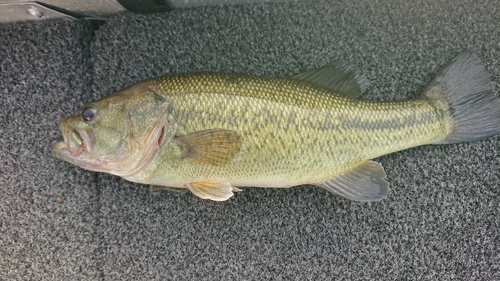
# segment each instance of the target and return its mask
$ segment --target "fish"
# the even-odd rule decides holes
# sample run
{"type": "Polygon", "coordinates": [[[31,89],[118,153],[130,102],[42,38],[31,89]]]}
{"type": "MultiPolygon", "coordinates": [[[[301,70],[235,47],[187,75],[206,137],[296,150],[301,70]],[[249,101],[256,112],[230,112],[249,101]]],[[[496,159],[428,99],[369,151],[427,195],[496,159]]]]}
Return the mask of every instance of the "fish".
{"type": "Polygon", "coordinates": [[[494,95],[488,72],[476,53],[466,50],[457,56],[439,72],[418,97],[400,101],[374,101],[359,99],[360,94],[368,88],[368,81],[355,66],[345,63],[333,63],[289,77],[266,77],[229,73],[205,72],[174,74],[144,80],[119,90],[85,106],[75,114],[59,121],[64,141],[53,144],[51,151],[53,156],[87,170],[112,174],[133,182],[147,184],[158,189],[187,189],[200,198],[221,201],[229,199],[243,187],[286,188],[301,185],[314,185],[350,200],[365,202],[382,200],[388,196],[390,189],[383,166],[373,158],[417,146],[435,144],[450,144],[478,141],[500,133],[500,99],[494,95]]]}

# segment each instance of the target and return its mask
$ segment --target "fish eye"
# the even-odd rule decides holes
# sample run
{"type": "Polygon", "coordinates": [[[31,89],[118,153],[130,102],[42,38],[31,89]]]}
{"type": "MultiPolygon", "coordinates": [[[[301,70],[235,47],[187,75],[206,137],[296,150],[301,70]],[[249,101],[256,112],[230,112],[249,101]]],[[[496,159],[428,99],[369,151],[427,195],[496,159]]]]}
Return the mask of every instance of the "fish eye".
{"type": "Polygon", "coordinates": [[[85,121],[89,122],[93,120],[95,118],[97,111],[94,107],[86,106],[82,111],[82,117],[85,121]]]}

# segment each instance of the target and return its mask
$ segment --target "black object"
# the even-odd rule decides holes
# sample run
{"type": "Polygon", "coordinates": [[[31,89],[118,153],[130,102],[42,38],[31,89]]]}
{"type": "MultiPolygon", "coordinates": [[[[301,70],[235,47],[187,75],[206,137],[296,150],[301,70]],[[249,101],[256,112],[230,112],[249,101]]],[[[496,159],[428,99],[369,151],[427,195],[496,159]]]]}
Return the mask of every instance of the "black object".
{"type": "Polygon", "coordinates": [[[173,8],[170,5],[168,0],[117,0],[124,8],[131,12],[138,13],[145,13],[162,12],[169,11],[173,8]]]}

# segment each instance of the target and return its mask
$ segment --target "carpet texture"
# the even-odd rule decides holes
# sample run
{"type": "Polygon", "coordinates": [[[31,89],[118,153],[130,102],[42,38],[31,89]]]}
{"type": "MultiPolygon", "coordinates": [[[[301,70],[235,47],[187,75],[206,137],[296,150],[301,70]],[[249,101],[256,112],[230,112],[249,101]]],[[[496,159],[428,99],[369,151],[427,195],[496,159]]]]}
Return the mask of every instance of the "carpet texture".
{"type": "Polygon", "coordinates": [[[500,280],[500,135],[475,143],[418,147],[379,158],[386,171],[392,190],[386,200],[373,203],[352,202],[312,186],[281,189],[246,188],[224,203],[201,200],[188,192],[151,192],[148,186],[132,183],[111,175],[89,172],[51,157],[50,146],[63,138],[57,124],[61,118],[72,114],[85,104],[134,82],[157,75],[205,70],[244,73],[269,76],[288,76],[335,61],[344,61],[356,64],[372,83],[361,98],[372,100],[396,100],[416,97],[446,63],[463,50],[472,50],[478,53],[491,75],[495,96],[500,92],[500,1],[372,1],[350,1],[306,2],[194,8],[150,15],[118,14],[98,28],[83,21],[12,25],[0,27],[0,280],[441,280],[500,280]]]}

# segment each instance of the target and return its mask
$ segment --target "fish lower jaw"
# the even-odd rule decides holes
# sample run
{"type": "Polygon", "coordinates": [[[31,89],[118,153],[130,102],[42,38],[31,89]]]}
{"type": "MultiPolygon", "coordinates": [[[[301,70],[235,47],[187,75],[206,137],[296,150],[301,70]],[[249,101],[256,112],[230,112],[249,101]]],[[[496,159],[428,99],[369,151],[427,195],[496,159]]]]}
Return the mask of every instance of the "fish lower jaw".
{"type": "Polygon", "coordinates": [[[64,142],[59,142],[55,144],[54,144],[51,149],[51,154],[55,157],[64,161],[66,161],[78,165],[80,165],[75,162],[84,151],[85,149],[83,145],[81,146],[76,147],[73,149],[69,148],[67,144],[64,142]]]}
{"type": "Polygon", "coordinates": [[[57,153],[57,151],[65,151],[69,153],[73,156],[75,157],[80,155],[86,150],[85,145],[83,142],[79,145],[68,146],[65,142],[60,142],[53,145],[51,150],[52,152],[52,154],[57,153]]]}
{"type": "Polygon", "coordinates": [[[59,150],[66,150],[68,149],[66,143],[64,142],[59,142],[55,144],[54,144],[51,149],[52,152],[59,150]]]}
{"type": "Polygon", "coordinates": [[[66,143],[64,142],[58,142],[52,146],[51,151],[52,155],[56,157],[57,158],[67,161],[66,159],[70,157],[74,156],[69,149],[66,143]]]}

